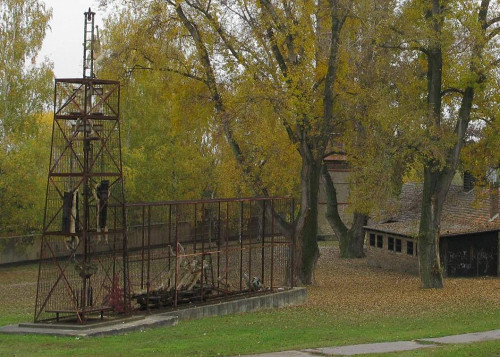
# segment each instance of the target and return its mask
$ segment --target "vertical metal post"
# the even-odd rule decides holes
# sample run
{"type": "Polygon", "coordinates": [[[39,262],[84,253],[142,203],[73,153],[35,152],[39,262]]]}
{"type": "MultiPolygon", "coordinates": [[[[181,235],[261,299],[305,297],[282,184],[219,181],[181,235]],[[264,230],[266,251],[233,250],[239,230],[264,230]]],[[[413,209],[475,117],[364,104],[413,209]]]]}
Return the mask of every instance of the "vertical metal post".
{"type": "Polygon", "coordinates": [[[204,277],[205,279],[204,272],[204,268],[205,248],[204,225],[205,223],[205,208],[204,203],[202,203],[201,222],[201,247],[202,251],[201,260],[201,278],[200,276],[201,282],[201,301],[203,301],[204,295],[204,277]]]}
{"type": "Polygon", "coordinates": [[[295,251],[296,247],[295,228],[295,207],[294,200],[292,197],[291,202],[291,221],[290,219],[292,226],[292,234],[291,241],[292,239],[291,251],[291,262],[290,266],[291,272],[290,271],[291,281],[291,287],[293,288],[295,284],[295,278],[294,274],[295,270],[295,251]]]}
{"type": "Polygon", "coordinates": [[[194,230],[193,247],[193,252],[195,255],[197,248],[196,250],[197,238],[197,205],[195,202],[194,207],[194,230]]]}
{"type": "Polygon", "coordinates": [[[147,292],[146,305],[147,303],[147,311],[150,312],[149,303],[151,285],[150,276],[151,254],[151,205],[148,205],[148,224],[147,239],[148,243],[147,256],[147,280],[146,284],[147,292]]]}
{"type": "Polygon", "coordinates": [[[178,225],[178,218],[179,214],[178,209],[178,205],[176,204],[175,206],[176,210],[175,215],[176,213],[175,220],[175,229],[176,249],[176,253],[175,264],[176,262],[175,271],[175,279],[174,298],[174,307],[177,307],[178,299],[178,286],[179,264],[179,253],[180,255],[179,246],[178,225]]]}
{"type": "MultiPolygon", "coordinates": [[[[113,279],[115,278],[116,270],[116,244],[117,236],[115,233],[113,236],[113,279]]],[[[114,209],[114,228],[115,230],[117,225],[116,220],[117,220],[116,207],[114,209]]],[[[126,256],[122,257],[125,258],[125,257],[126,256]]],[[[123,240],[123,237],[122,238],[123,240]]]]}
{"type": "Polygon", "coordinates": [[[229,275],[228,273],[229,267],[229,257],[228,253],[229,245],[228,247],[229,221],[229,203],[230,202],[226,201],[226,214],[225,235],[225,286],[226,284],[225,293],[226,297],[228,293],[229,280],[228,282],[229,275]]]}
{"type": "MultiPolygon", "coordinates": [[[[122,215],[121,229],[123,230],[123,250],[122,254],[123,264],[123,281],[124,303],[125,313],[129,313],[131,306],[130,301],[131,295],[130,286],[129,263],[128,240],[127,212],[125,206],[125,197],[123,177],[122,155],[121,134],[119,117],[120,109],[120,84],[117,82],[117,97],[116,108],[118,116],[116,126],[118,128],[119,168],[119,172],[121,180],[121,196],[123,200],[121,205],[122,215]]],[[[116,222],[117,216],[115,212],[115,229],[117,229],[116,222]]],[[[103,157],[103,165],[104,163],[104,155],[103,157]]]]}
{"type": "Polygon", "coordinates": [[[240,253],[240,261],[239,268],[240,272],[239,277],[240,277],[239,282],[239,287],[240,293],[243,289],[242,281],[243,277],[243,211],[244,213],[243,206],[243,201],[240,201],[239,220],[239,233],[240,253]]]}
{"type": "Polygon", "coordinates": [[[35,309],[34,322],[37,322],[42,311],[42,307],[39,306],[40,290],[41,287],[40,280],[42,268],[42,260],[45,255],[45,246],[47,239],[47,237],[45,233],[48,229],[47,207],[49,200],[49,194],[50,174],[52,170],[52,163],[54,151],[54,139],[56,128],[56,121],[55,117],[57,101],[57,81],[54,84],[53,109],[54,117],[52,125],[51,146],[50,153],[50,157],[48,169],[49,174],[47,178],[44,215],[43,220],[43,233],[41,239],[40,256],[38,272],[37,284],[37,288],[35,304],[35,309]]]}
{"type": "Polygon", "coordinates": [[[171,236],[171,226],[172,210],[172,206],[170,203],[168,206],[169,210],[168,223],[168,248],[169,246],[168,253],[168,268],[170,272],[171,266],[171,258],[172,260],[171,253],[171,243],[172,245],[171,236]]]}
{"type": "Polygon", "coordinates": [[[218,204],[217,225],[218,234],[217,251],[218,249],[217,256],[217,288],[219,292],[220,290],[220,278],[220,264],[221,244],[221,203],[219,200],[218,204]]]}
{"type": "MultiPolygon", "coordinates": [[[[35,300],[35,310],[33,322],[37,322],[39,314],[38,309],[40,308],[39,305],[39,300],[40,284],[42,261],[42,257],[46,256],[45,255],[44,252],[46,236],[42,234],[41,240],[41,244],[40,251],[41,249],[39,264],[38,269],[37,286],[37,290],[35,300]]],[[[45,222],[45,217],[44,220],[45,222]]]]}
{"type": "Polygon", "coordinates": [[[142,230],[141,251],[141,290],[144,289],[144,271],[145,251],[145,205],[143,205],[142,208],[142,230]]]}
{"type": "MultiPolygon", "coordinates": [[[[89,241],[88,231],[89,225],[89,205],[90,201],[89,182],[89,178],[90,174],[89,169],[89,164],[91,147],[88,129],[89,125],[87,117],[90,105],[89,100],[90,87],[89,83],[85,83],[84,107],[82,119],[83,123],[83,152],[84,156],[83,179],[84,192],[83,193],[84,198],[83,222],[82,238],[83,242],[82,271],[83,270],[87,269],[88,262],[89,241]]],[[[88,279],[84,271],[82,275],[81,310],[81,318],[84,323],[86,319],[84,311],[87,305],[87,283],[88,279]]]]}
{"type": "Polygon", "coordinates": [[[261,241],[261,275],[262,283],[265,284],[265,244],[266,214],[266,200],[262,200],[262,227],[258,228],[262,230],[261,241]]]}
{"type": "Polygon", "coordinates": [[[274,199],[272,199],[271,202],[271,210],[272,214],[271,221],[271,265],[270,270],[271,268],[270,274],[270,278],[271,282],[270,286],[272,292],[274,285],[274,238],[275,234],[274,221],[274,199]]]}
{"type": "Polygon", "coordinates": [[[251,281],[252,283],[252,248],[253,232],[254,234],[252,227],[253,224],[252,219],[252,200],[248,200],[249,206],[249,223],[250,225],[249,230],[249,234],[248,261],[248,292],[250,294],[252,293],[252,289],[253,287],[251,281]]]}
{"type": "Polygon", "coordinates": [[[94,32],[94,24],[95,12],[92,12],[90,7],[88,11],[84,13],[85,17],[84,28],[84,40],[83,47],[84,45],[83,60],[83,78],[94,78],[94,39],[95,41],[94,32]]]}

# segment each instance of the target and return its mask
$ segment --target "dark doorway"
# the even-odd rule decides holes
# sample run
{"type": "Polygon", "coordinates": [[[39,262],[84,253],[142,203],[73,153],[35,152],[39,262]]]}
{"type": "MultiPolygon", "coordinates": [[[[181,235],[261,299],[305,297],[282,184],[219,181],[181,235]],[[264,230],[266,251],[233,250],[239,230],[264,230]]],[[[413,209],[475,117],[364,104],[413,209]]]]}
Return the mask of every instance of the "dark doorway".
{"type": "Polygon", "coordinates": [[[441,258],[443,263],[446,276],[453,277],[490,276],[497,276],[498,256],[498,232],[490,232],[492,233],[475,234],[464,236],[446,237],[442,237],[440,241],[441,258]]]}

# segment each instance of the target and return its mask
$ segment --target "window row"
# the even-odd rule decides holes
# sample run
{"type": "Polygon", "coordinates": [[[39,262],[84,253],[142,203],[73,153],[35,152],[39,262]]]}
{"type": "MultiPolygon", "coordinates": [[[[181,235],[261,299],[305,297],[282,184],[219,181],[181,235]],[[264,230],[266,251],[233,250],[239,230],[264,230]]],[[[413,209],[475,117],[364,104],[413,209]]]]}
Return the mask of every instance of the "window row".
{"type": "MultiPolygon", "coordinates": [[[[397,252],[402,252],[402,239],[397,238],[393,237],[388,237],[387,242],[387,250],[397,252]]],[[[369,242],[370,246],[379,248],[383,248],[384,244],[383,235],[377,235],[370,232],[369,238],[369,242]]],[[[417,255],[417,244],[410,240],[406,240],[406,253],[409,255],[417,255]]]]}

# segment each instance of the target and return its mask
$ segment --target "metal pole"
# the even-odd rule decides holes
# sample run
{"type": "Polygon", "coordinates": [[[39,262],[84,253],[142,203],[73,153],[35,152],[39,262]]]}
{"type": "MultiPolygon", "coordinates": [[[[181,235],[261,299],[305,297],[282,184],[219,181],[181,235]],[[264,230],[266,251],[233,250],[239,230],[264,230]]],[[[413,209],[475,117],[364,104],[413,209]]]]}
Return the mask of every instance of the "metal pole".
{"type": "Polygon", "coordinates": [[[292,234],[291,241],[292,239],[291,252],[291,268],[290,266],[291,272],[291,287],[293,288],[295,284],[295,278],[294,274],[295,270],[295,251],[296,247],[295,234],[295,207],[294,200],[292,197],[291,204],[291,216],[292,230],[292,234]]]}
{"type": "Polygon", "coordinates": [[[271,282],[270,287],[271,285],[271,291],[273,290],[274,284],[274,238],[275,234],[274,223],[274,200],[271,200],[271,210],[272,214],[271,221],[271,265],[270,278],[271,282]]]}
{"type": "Polygon", "coordinates": [[[228,245],[229,221],[229,202],[226,202],[226,214],[225,235],[225,286],[226,284],[225,290],[225,294],[227,297],[228,293],[228,289],[229,283],[228,279],[229,275],[228,273],[229,267],[229,260],[228,249],[229,249],[228,245]]]}
{"type": "Polygon", "coordinates": [[[205,279],[204,272],[204,264],[205,250],[205,246],[204,227],[205,221],[204,217],[205,209],[204,203],[202,203],[201,222],[201,242],[202,248],[201,246],[202,251],[201,260],[201,278],[200,276],[201,282],[201,301],[203,301],[204,295],[204,277],[205,279]]]}
{"type": "MultiPolygon", "coordinates": [[[[251,294],[252,292],[252,247],[253,231],[251,226],[249,228],[250,233],[249,236],[248,265],[248,291],[249,289],[248,293],[251,294]]],[[[249,204],[249,219],[250,225],[252,225],[252,202],[250,199],[249,204]]]]}
{"type": "Polygon", "coordinates": [[[265,213],[266,207],[266,200],[262,200],[262,227],[258,227],[260,228],[262,233],[261,238],[261,274],[262,284],[264,284],[265,280],[265,232],[266,224],[265,226],[266,216],[266,211],[265,213]]]}
{"type": "Polygon", "coordinates": [[[179,253],[180,255],[179,247],[178,226],[178,205],[175,205],[176,210],[175,223],[175,229],[176,249],[176,259],[175,274],[175,278],[174,299],[174,307],[177,307],[178,299],[178,285],[179,265],[179,253]]]}
{"type": "Polygon", "coordinates": [[[240,265],[239,263],[240,272],[239,277],[240,275],[239,288],[240,292],[244,289],[242,288],[243,268],[243,218],[243,201],[240,202],[239,223],[239,233],[240,253],[240,265]]]}
{"type": "Polygon", "coordinates": [[[171,265],[171,243],[172,245],[171,238],[172,240],[171,234],[171,230],[172,206],[170,205],[168,205],[169,210],[168,225],[168,246],[169,248],[167,253],[168,257],[168,267],[170,273],[171,265]]]}
{"type": "Polygon", "coordinates": [[[193,248],[193,253],[196,253],[197,229],[197,205],[195,202],[194,207],[194,231],[193,248]]]}
{"type": "Polygon", "coordinates": [[[218,249],[217,258],[217,288],[219,292],[220,290],[220,283],[219,279],[220,275],[220,265],[221,237],[221,204],[219,200],[218,205],[218,213],[217,220],[218,238],[217,251],[218,249]]]}
{"type": "Polygon", "coordinates": [[[146,281],[147,294],[146,303],[148,313],[150,310],[149,306],[150,290],[151,286],[150,275],[151,253],[151,247],[150,243],[151,239],[151,207],[152,206],[148,205],[148,227],[147,238],[148,242],[147,257],[147,283],[146,281]]]}
{"type": "Polygon", "coordinates": [[[142,209],[142,230],[141,251],[141,290],[144,289],[144,270],[145,250],[145,207],[143,204],[142,209]]]}

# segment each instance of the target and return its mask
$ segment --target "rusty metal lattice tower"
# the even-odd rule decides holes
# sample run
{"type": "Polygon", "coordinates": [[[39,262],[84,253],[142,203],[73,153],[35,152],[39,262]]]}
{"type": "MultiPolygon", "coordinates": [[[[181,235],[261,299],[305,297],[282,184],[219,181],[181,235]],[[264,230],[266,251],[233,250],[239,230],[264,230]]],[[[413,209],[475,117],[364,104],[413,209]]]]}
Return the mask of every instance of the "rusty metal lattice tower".
{"type": "Polygon", "coordinates": [[[107,311],[122,312],[128,308],[128,289],[126,221],[121,153],[119,116],[120,84],[116,81],[96,79],[94,75],[94,12],[85,12],[83,79],[55,79],[54,116],[50,164],[48,178],[35,312],[34,321],[65,318],[74,318],[79,322],[84,322],[93,315],[102,315],[107,311]]]}

